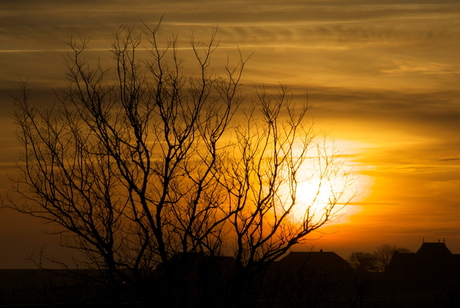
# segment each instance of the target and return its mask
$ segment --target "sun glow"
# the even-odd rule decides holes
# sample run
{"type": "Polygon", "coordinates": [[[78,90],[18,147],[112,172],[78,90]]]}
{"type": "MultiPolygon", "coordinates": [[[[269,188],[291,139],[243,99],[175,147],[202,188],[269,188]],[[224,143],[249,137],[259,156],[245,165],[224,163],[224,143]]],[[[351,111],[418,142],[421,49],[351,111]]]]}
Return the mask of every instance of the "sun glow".
{"type": "MultiPolygon", "coordinates": [[[[308,219],[315,223],[323,219],[325,214],[330,214],[334,217],[342,216],[345,204],[353,197],[353,185],[351,176],[342,172],[342,174],[335,174],[329,177],[316,173],[308,175],[308,178],[301,180],[297,185],[297,189],[295,193],[296,199],[296,203],[292,210],[292,215],[295,221],[301,222],[308,219]]],[[[304,173],[308,174],[308,171],[304,173]]]]}
{"type": "MultiPolygon", "coordinates": [[[[360,211],[360,207],[355,204],[364,199],[369,193],[372,180],[367,176],[359,174],[363,168],[357,161],[353,159],[360,151],[360,146],[351,141],[343,140],[340,141],[328,141],[323,144],[323,149],[314,157],[305,161],[298,171],[297,184],[295,194],[296,202],[291,211],[293,221],[298,223],[309,219],[314,223],[318,222],[323,219],[326,213],[331,216],[331,223],[344,223],[350,215],[355,214],[360,211]],[[341,151],[347,151],[338,153],[339,146],[341,151]]],[[[283,190],[286,191],[289,187],[285,184],[283,190]]]]}

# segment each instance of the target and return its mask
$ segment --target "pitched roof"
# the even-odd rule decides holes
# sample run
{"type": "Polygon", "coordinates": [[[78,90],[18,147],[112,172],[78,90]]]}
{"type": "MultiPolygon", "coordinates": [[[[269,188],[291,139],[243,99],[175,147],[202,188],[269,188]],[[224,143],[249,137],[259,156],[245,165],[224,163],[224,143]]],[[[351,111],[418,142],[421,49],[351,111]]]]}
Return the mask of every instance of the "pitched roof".
{"type": "Polygon", "coordinates": [[[422,246],[421,246],[417,252],[417,255],[426,257],[435,258],[440,258],[450,256],[452,255],[452,253],[447,247],[444,242],[423,242],[422,246]]]}
{"type": "Polygon", "coordinates": [[[318,252],[291,252],[281,260],[277,262],[280,267],[293,269],[312,268],[325,270],[329,270],[337,272],[347,272],[352,271],[351,267],[348,262],[335,253],[333,252],[326,252],[320,251],[318,252]]]}
{"type": "Polygon", "coordinates": [[[454,254],[448,249],[444,242],[424,242],[416,253],[401,253],[395,252],[391,259],[386,271],[385,270],[386,275],[394,277],[415,278],[417,279],[422,278],[435,277],[439,279],[447,279],[454,275],[460,274],[460,255],[454,254]]]}

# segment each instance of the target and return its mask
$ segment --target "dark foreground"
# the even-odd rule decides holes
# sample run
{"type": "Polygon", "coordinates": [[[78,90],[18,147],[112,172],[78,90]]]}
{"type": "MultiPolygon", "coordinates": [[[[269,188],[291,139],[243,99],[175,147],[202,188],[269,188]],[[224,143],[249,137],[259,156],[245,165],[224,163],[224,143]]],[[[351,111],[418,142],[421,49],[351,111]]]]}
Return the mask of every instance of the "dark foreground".
{"type": "MultiPolygon", "coordinates": [[[[240,301],[236,300],[230,307],[272,308],[285,307],[342,307],[346,308],[359,307],[460,307],[460,256],[450,253],[443,243],[424,243],[417,253],[407,254],[395,254],[386,272],[382,273],[354,271],[347,262],[332,252],[292,252],[257,275],[255,280],[246,286],[240,301]]],[[[0,307],[80,307],[90,305],[100,307],[142,307],[139,299],[135,296],[136,290],[126,285],[121,280],[117,291],[118,305],[110,301],[110,290],[104,289],[104,276],[101,272],[93,270],[58,270],[50,271],[38,270],[0,270],[0,307]]],[[[222,307],[215,304],[220,299],[215,297],[227,292],[219,285],[224,285],[225,275],[209,276],[208,260],[202,263],[202,257],[192,265],[194,269],[181,277],[182,288],[172,283],[166,288],[159,284],[152,288],[153,299],[148,307],[222,307]]],[[[225,268],[227,272],[232,268],[227,262],[225,268]]]]}

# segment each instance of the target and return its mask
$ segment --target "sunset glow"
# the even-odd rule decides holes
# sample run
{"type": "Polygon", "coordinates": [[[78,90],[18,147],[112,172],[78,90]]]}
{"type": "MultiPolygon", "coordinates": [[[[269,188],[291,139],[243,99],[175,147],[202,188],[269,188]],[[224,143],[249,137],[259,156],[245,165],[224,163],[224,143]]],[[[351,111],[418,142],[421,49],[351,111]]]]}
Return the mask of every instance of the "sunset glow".
{"type": "MultiPolygon", "coordinates": [[[[335,153],[342,165],[337,173],[321,178],[315,147],[308,155],[313,164],[305,163],[305,173],[314,176],[299,179],[296,196],[298,202],[292,212],[293,221],[303,216],[308,208],[317,215],[334,197],[334,192],[346,187],[346,192],[337,203],[340,218],[310,236],[315,247],[335,251],[345,258],[353,250],[371,251],[378,245],[387,243],[417,249],[423,238],[435,241],[444,237],[453,253],[460,253],[460,93],[459,84],[460,62],[460,4],[456,1],[382,1],[219,1],[156,1],[136,0],[128,4],[122,1],[25,1],[4,0],[0,4],[0,184],[0,193],[5,197],[12,184],[8,179],[15,176],[20,147],[16,139],[16,125],[11,117],[14,105],[10,95],[17,93],[17,79],[29,80],[31,100],[38,105],[47,106],[56,102],[56,95],[65,85],[67,46],[62,42],[68,37],[91,37],[86,56],[105,67],[113,61],[109,52],[114,32],[123,24],[142,29],[143,23],[154,26],[164,14],[161,37],[166,38],[178,32],[178,56],[189,73],[198,66],[189,47],[192,32],[195,40],[206,42],[216,28],[218,45],[209,69],[217,75],[223,72],[222,66],[237,62],[240,52],[243,58],[250,58],[245,67],[240,89],[246,95],[241,107],[247,107],[255,97],[255,87],[263,85],[269,93],[276,93],[281,84],[289,88],[293,104],[309,103],[308,117],[316,132],[324,132],[327,148],[335,153]]],[[[28,255],[44,246],[59,255],[69,256],[69,252],[59,248],[59,239],[42,235],[40,230],[48,228],[40,223],[3,209],[0,213],[0,247],[12,247],[0,255],[0,268],[29,267],[28,255]]],[[[143,56],[148,48],[147,44],[139,47],[143,56]]]]}
{"type": "Polygon", "coordinates": [[[336,224],[345,223],[349,220],[350,216],[358,213],[363,209],[358,204],[372,193],[372,178],[363,174],[362,171],[369,168],[354,160],[354,156],[358,154],[362,154],[363,149],[359,145],[347,140],[327,140],[324,147],[328,149],[329,155],[340,149],[340,153],[335,153],[336,157],[335,163],[337,167],[334,173],[322,174],[322,170],[325,170],[326,161],[317,156],[307,160],[303,167],[299,171],[297,190],[296,196],[298,204],[294,207],[293,216],[298,219],[302,219],[307,215],[318,217],[324,214],[324,212],[332,203],[336,204],[333,212],[337,217],[328,224],[336,224]]]}

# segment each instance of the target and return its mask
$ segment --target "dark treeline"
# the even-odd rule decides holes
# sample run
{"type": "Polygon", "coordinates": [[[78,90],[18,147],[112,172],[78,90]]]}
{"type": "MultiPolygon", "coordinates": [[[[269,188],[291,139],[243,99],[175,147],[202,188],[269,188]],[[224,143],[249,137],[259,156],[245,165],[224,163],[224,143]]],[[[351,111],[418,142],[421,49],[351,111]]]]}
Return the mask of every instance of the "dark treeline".
{"type": "MultiPolygon", "coordinates": [[[[254,275],[254,280],[235,276],[237,264],[232,257],[213,257],[202,254],[178,255],[171,259],[169,266],[173,269],[174,276],[160,267],[150,276],[148,285],[159,295],[150,303],[150,307],[223,307],[227,301],[233,307],[410,307],[456,307],[460,302],[460,255],[452,254],[443,242],[437,243],[424,243],[416,253],[394,251],[384,271],[363,270],[363,267],[353,268],[351,264],[333,252],[292,252],[254,275]],[[239,299],[228,299],[229,294],[235,294],[228,288],[235,287],[234,279],[239,279],[241,290],[239,299]]],[[[89,304],[103,306],[108,304],[109,291],[103,279],[104,274],[98,271],[82,270],[77,271],[65,270],[50,271],[40,270],[1,270],[0,305],[43,305],[80,306],[89,304]]],[[[118,289],[120,301],[119,305],[123,307],[142,307],[130,287],[120,280],[118,289]]]]}

